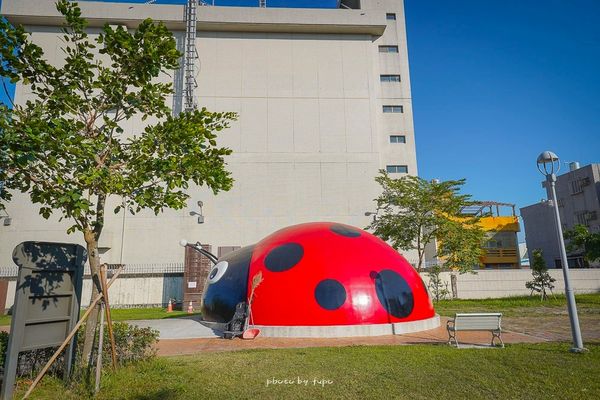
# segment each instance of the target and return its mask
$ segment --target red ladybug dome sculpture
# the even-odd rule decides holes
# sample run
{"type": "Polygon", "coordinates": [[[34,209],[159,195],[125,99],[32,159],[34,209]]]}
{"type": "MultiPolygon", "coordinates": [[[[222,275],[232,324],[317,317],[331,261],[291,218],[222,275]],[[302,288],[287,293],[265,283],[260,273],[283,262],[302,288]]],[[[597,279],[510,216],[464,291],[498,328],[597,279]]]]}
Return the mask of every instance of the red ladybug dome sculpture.
{"type": "Polygon", "coordinates": [[[411,332],[439,327],[439,321],[422,279],[410,264],[396,251],[382,240],[363,230],[343,224],[325,222],[295,225],[278,231],[254,245],[243,248],[220,258],[209,274],[203,295],[202,306],[203,320],[210,323],[227,323],[232,319],[238,303],[251,301],[251,322],[260,327],[263,334],[274,336],[351,336],[411,332]],[[251,297],[253,277],[263,277],[251,297]]]}

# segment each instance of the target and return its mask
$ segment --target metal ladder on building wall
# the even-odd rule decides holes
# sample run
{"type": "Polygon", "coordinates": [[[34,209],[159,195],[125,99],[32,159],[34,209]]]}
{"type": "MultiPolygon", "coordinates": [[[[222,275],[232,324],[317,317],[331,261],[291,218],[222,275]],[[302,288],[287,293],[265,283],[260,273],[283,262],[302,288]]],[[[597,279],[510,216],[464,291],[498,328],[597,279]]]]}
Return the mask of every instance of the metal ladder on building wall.
{"type": "Polygon", "coordinates": [[[198,0],[188,0],[186,8],[186,25],[184,70],[185,68],[185,98],[184,103],[185,111],[193,111],[196,107],[196,101],[194,93],[198,85],[195,76],[195,63],[198,56],[196,48],[197,20],[197,8],[198,0]]]}

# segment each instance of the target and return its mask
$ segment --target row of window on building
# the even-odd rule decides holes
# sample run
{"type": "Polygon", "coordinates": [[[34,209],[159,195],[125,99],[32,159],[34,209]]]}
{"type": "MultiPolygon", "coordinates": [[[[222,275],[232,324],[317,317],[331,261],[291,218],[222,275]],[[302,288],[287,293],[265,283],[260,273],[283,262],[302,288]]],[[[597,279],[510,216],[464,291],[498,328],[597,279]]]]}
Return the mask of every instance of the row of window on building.
{"type": "Polygon", "coordinates": [[[386,168],[386,172],[389,173],[408,173],[408,169],[407,165],[387,165],[386,168]]]}
{"type": "Polygon", "coordinates": [[[379,52],[382,53],[399,53],[399,47],[396,45],[380,45],[379,48],[379,52]]]}
{"type": "Polygon", "coordinates": [[[400,76],[401,75],[380,75],[380,80],[382,83],[387,82],[399,83],[401,81],[400,76]]]}
{"type": "MultiPolygon", "coordinates": [[[[392,174],[402,173],[404,174],[408,173],[408,165],[386,165],[386,172],[392,174]]],[[[380,74],[380,82],[385,83],[401,83],[401,78],[399,74],[380,74]]],[[[382,108],[383,113],[403,113],[403,105],[383,105],[382,108]]],[[[380,45],[378,48],[380,53],[399,53],[399,47],[396,45],[380,45]]],[[[389,142],[392,144],[401,144],[406,143],[406,135],[389,135],[389,142]]],[[[396,13],[386,13],[386,19],[394,21],[396,20],[396,13]]]]}

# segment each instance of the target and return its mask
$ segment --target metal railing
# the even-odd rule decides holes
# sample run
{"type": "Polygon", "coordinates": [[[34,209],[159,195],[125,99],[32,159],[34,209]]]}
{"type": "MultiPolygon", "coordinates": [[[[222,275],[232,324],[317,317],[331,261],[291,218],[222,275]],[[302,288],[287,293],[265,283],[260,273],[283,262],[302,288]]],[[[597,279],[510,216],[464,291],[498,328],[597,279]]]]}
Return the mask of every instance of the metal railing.
{"type": "Polygon", "coordinates": [[[486,257],[500,257],[513,258],[518,256],[518,249],[516,248],[485,248],[483,256],[486,257]]]}
{"type": "MultiPolygon", "coordinates": [[[[121,276],[134,275],[151,275],[174,274],[183,274],[184,270],[184,263],[178,262],[172,263],[139,263],[127,264],[124,266],[124,270],[121,274],[121,276]]],[[[0,266],[0,278],[16,278],[18,274],[18,266],[0,266]]],[[[118,269],[122,265],[118,264],[106,264],[109,271],[118,269]]],[[[90,272],[89,265],[85,264],[84,275],[89,276],[90,272]]]]}

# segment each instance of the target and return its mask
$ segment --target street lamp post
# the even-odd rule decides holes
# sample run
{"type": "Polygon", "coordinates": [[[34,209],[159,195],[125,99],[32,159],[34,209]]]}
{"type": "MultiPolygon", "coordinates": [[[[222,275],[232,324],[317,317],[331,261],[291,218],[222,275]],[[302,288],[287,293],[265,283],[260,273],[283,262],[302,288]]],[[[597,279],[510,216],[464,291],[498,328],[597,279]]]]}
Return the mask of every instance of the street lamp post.
{"type": "Polygon", "coordinates": [[[377,212],[372,212],[368,211],[363,214],[366,216],[373,216],[373,222],[376,222],[377,218],[377,212]]]}
{"type": "Polygon", "coordinates": [[[546,177],[546,181],[550,188],[551,199],[553,204],[555,219],[556,230],[560,253],[565,287],[565,291],[572,334],[573,342],[572,352],[582,352],[586,350],[583,345],[574,293],[570,283],[569,269],[560,218],[555,186],[556,176],[560,169],[560,162],[558,156],[554,153],[550,151],[545,151],[538,156],[537,161],[538,170],[546,177]]]}

